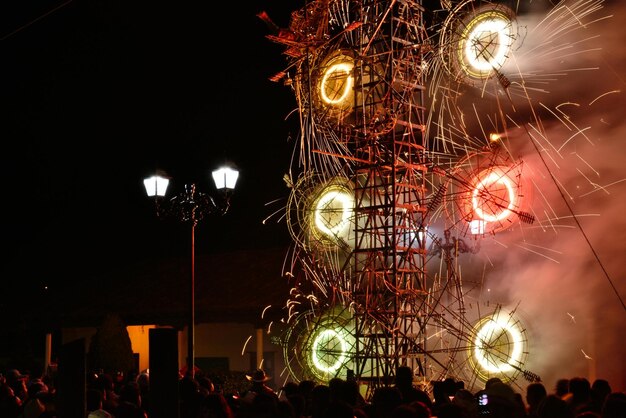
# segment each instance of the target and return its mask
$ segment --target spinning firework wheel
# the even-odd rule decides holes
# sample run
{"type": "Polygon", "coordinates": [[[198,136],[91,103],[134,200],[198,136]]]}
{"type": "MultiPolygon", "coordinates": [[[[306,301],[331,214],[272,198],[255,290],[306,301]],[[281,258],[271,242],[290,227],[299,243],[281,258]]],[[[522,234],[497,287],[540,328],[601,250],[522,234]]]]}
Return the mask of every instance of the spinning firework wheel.
{"type": "Polygon", "coordinates": [[[353,362],[355,353],[354,324],[351,315],[346,310],[339,308],[316,312],[312,310],[301,313],[292,323],[285,334],[283,344],[283,352],[290,375],[297,380],[311,380],[321,383],[326,383],[334,377],[348,378],[347,371],[354,368],[353,362]]]}
{"type": "MultiPolygon", "coordinates": [[[[511,312],[473,312],[465,303],[468,293],[456,269],[457,254],[463,251],[462,241],[449,235],[437,241],[432,254],[427,254],[427,237],[433,237],[430,230],[431,212],[442,203],[446,224],[462,237],[495,234],[521,222],[533,221],[526,207],[529,195],[523,176],[523,165],[494,148],[484,149],[476,144],[457,148],[467,152],[463,158],[448,153],[453,169],[440,173],[444,187],[428,203],[426,182],[432,160],[428,150],[423,77],[430,68],[421,47],[426,41],[420,1],[383,1],[371,3],[336,0],[313,2],[292,15],[289,41],[274,38],[288,45],[294,74],[286,83],[294,88],[301,116],[301,175],[292,188],[287,207],[288,228],[297,247],[293,257],[302,267],[299,285],[288,301],[287,329],[282,340],[287,368],[294,380],[311,379],[324,383],[333,378],[353,376],[370,389],[392,382],[397,365],[409,365],[424,382],[453,376],[466,382],[470,389],[494,375],[511,382],[521,372],[527,349],[525,332],[511,312]],[[443,269],[431,278],[427,273],[438,254],[443,269]]],[[[514,13],[507,6],[464,0],[451,10],[439,33],[439,50],[435,58],[453,81],[477,87],[494,78],[503,86],[502,67],[517,38],[514,13]]],[[[460,127],[446,132],[464,132],[460,127]]]]}
{"type": "Polygon", "coordinates": [[[479,319],[473,326],[471,335],[473,339],[467,354],[468,362],[478,379],[484,382],[493,377],[499,378],[506,383],[514,381],[520,373],[529,374],[522,369],[528,353],[528,342],[525,328],[519,319],[512,313],[503,311],[499,306],[494,312],[479,319]]]}
{"type": "Polygon", "coordinates": [[[520,38],[517,28],[515,12],[504,4],[484,1],[466,0],[459,3],[449,14],[443,24],[440,36],[440,46],[438,50],[442,61],[452,78],[470,85],[480,86],[488,79],[495,78],[504,81],[501,70],[512,49],[520,38]]]}
{"type": "Polygon", "coordinates": [[[287,205],[287,221],[292,238],[302,249],[312,252],[319,252],[340,250],[347,251],[354,243],[351,233],[354,222],[354,189],[351,182],[346,178],[339,176],[326,180],[321,175],[309,174],[301,177],[293,186],[287,205]]]}
{"type": "Polygon", "coordinates": [[[496,149],[487,151],[472,153],[458,163],[455,169],[449,174],[447,189],[449,193],[443,198],[448,222],[452,225],[464,236],[492,234],[513,227],[517,222],[532,223],[535,218],[525,210],[530,207],[531,195],[531,188],[524,181],[523,170],[524,166],[522,161],[512,161],[508,156],[504,156],[496,149]]]}
{"type": "MultiPolygon", "coordinates": [[[[438,337],[437,331],[448,335],[440,339],[448,346],[439,346],[439,352],[448,354],[439,356],[444,365],[445,374],[433,369],[432,374],[436,381],[451,376],[463,381],[466,387],[473,391],[483,388],[488,379],[496,377],[507,383],[512,383],[521,375],[530,382],[539,378],[523,368],[528,355],[529,346],[527,332],[516,311],[504,309],[500,304],[493,307],[478,303],[467,307],[465,316],[452,319],[451,323],[445,324],[438,329],[432,327],[430,334],[434,339],[438,337]]],[[[436,356],[438,351],[436,346],[431,346],[430,351],[436,356]]],[[[453,315],[451,310],[447,315],[453,315]]]]}

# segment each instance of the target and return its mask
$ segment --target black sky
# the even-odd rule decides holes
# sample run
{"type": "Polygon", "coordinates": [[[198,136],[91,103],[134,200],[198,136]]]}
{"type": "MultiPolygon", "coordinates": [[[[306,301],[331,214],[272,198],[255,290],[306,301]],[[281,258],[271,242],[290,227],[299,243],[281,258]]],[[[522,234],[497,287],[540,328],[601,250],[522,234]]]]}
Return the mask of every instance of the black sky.
{"type": "Polygon", "coordinates": [[[285,224],[261,225],[272,209],[265,204],[288,194],[281,179],[288,166],[295,121],[284,121],[296,101],[286,87],[267,80],[285,64],[280,48],[266,39],[267,27],[255,14],[270,7],[277,22],[288,24],[288,2],[184,2],[68,1],[43,0],[32,2],[11,1],[1,4],[0,128],[3,183],[2,224],[3,237],[2,288],[25,295],[46,285],[57,288],[146,259],[188,252],[188,229],[181,224],[158,221],[143,190],[142,179],[159,167],[175,178],[172,187],[180,191],[184,183],[195,182],[202,191],[211,191],[210,170],[227,161],[235,164],[242,174],[229,212],[224,218],[210,217],[199,226],[196,245],[199,252],[283,244],[287,240],[285,224]]]}

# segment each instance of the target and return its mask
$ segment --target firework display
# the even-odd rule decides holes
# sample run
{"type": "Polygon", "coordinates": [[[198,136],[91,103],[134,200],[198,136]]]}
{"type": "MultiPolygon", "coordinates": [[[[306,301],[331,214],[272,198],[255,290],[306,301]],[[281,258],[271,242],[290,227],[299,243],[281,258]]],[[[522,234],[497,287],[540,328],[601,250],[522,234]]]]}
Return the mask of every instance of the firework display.
{"type": "Polygon", "coordinates": [[[291,192],[284,212],[294,244],[288,269],[295,285],[287,305],[281,342],[290,377],[325,382],[334,377],[355,378],[370,390],[393,383],[396,367],[407,364],[424,384],[449,377],[464,381],[468,390],[481,389],[489,378],[498,377],[506,382],[537,379],[525,364],[533,349],[528,327],[514,300],[494,301],[485,296],[482,278],[461,273],[461,259],[478,255],[486,243],[513,232],[526,235],[555,223],[548,203],[543,196],[538,179],[547,177],[545,159],[555,158],[559,150],[548,149],[542,114],[558,115],[563,125],[580,132],[574,121],[558,110],[536,100],[533,94],[545,92],[550,82],[577,70],[563,59],[585,49],[582,41],[559,56],[562,35],[601,21],[602,1],[575,1],[545,6],[540,22],[531,27],[523,17],[530,12],[530,2],[510,1],[318,0],[292,12],[290,24],[267,37],[284,46],[289,65],[272,79],[291,88],[297,101],[301,129],[296,158],[286,180],[291,192]],[[562,59],[563,67],[559,73],[544,71],[547,60],[562,59]]]}

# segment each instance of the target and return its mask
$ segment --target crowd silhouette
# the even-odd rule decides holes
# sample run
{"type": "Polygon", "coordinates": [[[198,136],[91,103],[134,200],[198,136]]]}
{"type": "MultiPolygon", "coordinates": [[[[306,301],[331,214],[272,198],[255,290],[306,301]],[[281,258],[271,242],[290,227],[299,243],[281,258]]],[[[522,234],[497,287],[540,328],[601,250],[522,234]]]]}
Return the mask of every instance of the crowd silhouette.
{"type": "MultiPolygon", "coordinates": [[[[513,386],[496,378],[489,379],[475,394],[466,389],[464,383],[451,378],[430,382],[427,388],[414,385],[413,372],[408,366],[397,368],[393,384],[377,388],[367,401],[361,394],[357,382],[351,379],[334,378],[324,384],[307,380],[288,382],[277,391],[268,385],[271,379],[263,370],[256,370],[246,376],[249,384],[244,390],[227,393],[205,375],[199,372],[194,376],[180,376],[177,395],[178,418],[486,418],[626,418],[626,392],[613,391],[608,380],[598,379],[591,382],[586,378],[578,376],[560,379],[552,386],[548,387],[541,381],[528,384],[521,394],[513,386]]],[[[85,394],[85,418],[151,418],[150,376],[146,372],[124,378],[103,373],[89,376],[85,394]]],[[[0,375],[0,418],[63,418],[57,407],[56,388],[52,378],[36,371],[25,374],[16,369],[9,369],[0,375]]]]}

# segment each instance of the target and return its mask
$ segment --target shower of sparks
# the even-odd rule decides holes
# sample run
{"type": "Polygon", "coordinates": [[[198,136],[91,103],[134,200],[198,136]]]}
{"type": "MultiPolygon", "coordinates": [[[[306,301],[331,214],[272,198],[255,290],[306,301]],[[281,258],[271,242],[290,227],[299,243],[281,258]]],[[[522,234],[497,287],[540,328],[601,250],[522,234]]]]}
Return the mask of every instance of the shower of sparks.
{"type": "Polygon", "coordinates": [[[250,341],[252,339],[252,335],[250,335],[246,340],[243,346],[241,353],[242,357],[245,353],[247,345],[250,341]]]}
{"type": "Polygon", "coordinates": [[[611,94],[617,94],[621,93],[621,90],[613,90],[608,92],[607,92],[597,97],[589,103],[589,106],[593,105],[595,102],[611,94]]]}
{"type": "MultiPolygon", "coordinates": [[[[457,40],[469,16],[492,7],[505,13],[491,2],[461,0],[453,10],[449,7],[432,14],[433,28],[427,28],[430,43],[438,46],[421,64],[427,79],[427,110],[425,130],[429,144],[426,157],[430,163],[426,183],[433,189],[429,199],[436,200],[440,184],[448,182],[450,186],[429,214],[428,236],[440,247],[427,255],[427,266],[437,265],[435,276],[427,278],[429,288],[422,308],[431,322],[446,315],[458,322],[425,323],[430,330],[425,339],[435,342],[442,352],[451,351],[449,367],[468,370],[472,368],[454,351],[471,339],[458,329],[471,329],[473,322],[469,314],[480,316],[479,306],[490,312],[500,305],[479,299],[486,293],[491,298],[494,279],[483,273],[480,282],[461,277],[461,257],[466,261],[473,255],[484,260],[484,271],[500,264],[494,253],[506,258],[516,248],[526,257],[559,265],[564,252],[541,244],[548,231],[556,237],[561,231],[579,228],[578,218],[599,216],[564,212],[562,206],[593,193],[621,184],[625,179],[610,179],[602,186],[596,179],[603,173],[580,153],[596,146],[594,127],[577,121],[577,116],[602,99],[619,94],[622,90],[611,90],[597,96],[585,106],[573,97],[555,104],[547,94],[559,89],[569,76],[597,72],[600,67],[589,65],[582,58],[600,51],[592,45],[599,38],[588,32],[606,22],[611,16],[599,14],[605,5],[603,0],[560,1],[540,17],[535,13],[519,14],[513,9],[516,31],[511,48],[502,67],[484,74],[463,73],[464,63],[452,62],[459,57],[457,40]],[[461,202],[474,186],[472,180],[484,167],[472,157],[491,155],[490,167],[505,161],[508,167],[523,163],[523,171],[514,172],[514,183],[529,206],[516,212],[519,216],[504,221],[499,229],[470,234],[468,220],[472,214],[460,212],[461,202]],[[463,255],[458,246],[444,249],[441,239],[445,231],[452,231],[452,238],[474,239],[476,251],[463,255]],[[476,311],[463,306],[464,298],[474,298],[476,311]],[[537,221],[533,224],[518,221],[524,212],[537,221]],[[572,185],[564,172],[577,174],[576,186],[572,185]],[[472,290],[463,286],[477,286],[478,297],[472,290]],[[457,296],[447,286],[459,288],[457,296]],[[554,198],[554,189],[561,191],[561,196],[554,198]]],[[[311,219],[320,186],[336,179],[351,179],[355,175],[351,163],[356,162],[349,125],[342,131],[344,113],[332,109],[323,118],[314,116],[308,84],[292,80],[300,112],[301,134],[290,164],[296,177],[288,176],[289,199],[285,205],[272,213],[263,222],[279,214],[286,222],[295,244],[286,258],[287,277],[301,282],[290,293],[283,322],[291,333],[304,314],[311,313],[305,333],[315,333],[315,320],[337,305],[352,313],[363,302],[352,299],[363,284],[350,275],[354,237],[321,236],[311,219]]],[[[305,13],[324,23],[308,38],[296,39],[313,51],[322,45],[330,50],[335,47],[326,35],[334,29],[351,27],[351,11],[355,6],[346,0],[327,1],[328,10],[314,8],[305,13]]],[[[400,289],[389,281],[367,284],[383,292],[400,293],[400,289]]],[[[339,34],[346,45],[356,45],[357,24],[354,30],[339,34]]],[[[289,365],[302,362],[301,346],[285,350],[299,359],[287,359],[289,365]]],[[[419,232],[415,225],[411,235],[402,238],[414,243],[419,232]]],[[[398,330],[397,325],[379,323],[382,330],[398,330]]],[[[430,362],[427,367],[436,376],[453,370],[437,371],[430,362]]],[[[302,57],[296,54],[289,67],[300,65],[302,57]]],[[[575,324],[574,315],[567,313],[575,324]]]]}

